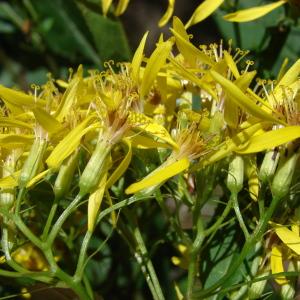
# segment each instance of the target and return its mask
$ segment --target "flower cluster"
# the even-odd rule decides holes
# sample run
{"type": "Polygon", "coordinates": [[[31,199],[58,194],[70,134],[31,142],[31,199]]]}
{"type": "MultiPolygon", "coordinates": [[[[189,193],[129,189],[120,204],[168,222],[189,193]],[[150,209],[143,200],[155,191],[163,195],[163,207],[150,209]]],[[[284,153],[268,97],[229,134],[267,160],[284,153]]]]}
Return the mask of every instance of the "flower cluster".
{"type": "MultiPolygon", "coordinates": [[[[102,72],[92,70],[86,75],[81,66],[66,81],[50,78],[42,87],[34,86],[28,93],[0,86],[1,110],[1,149],[0,210],[2,221],[2,241],[3,259],[13,271],[3,270],[6,276],[17,276],[18,272],[43,282],[63,281],[83,299],[90,299],[81,284],[86,263],[86,253],[90,239],[105,215],[100,213],[106,211],[111,217],[112,226],[118,228],[119,222],[115,211],[143,199],[150,199],[154,194],[161,205],[168,212],[162,193],[174,188],[173,182],[178,183],[174,198],[185,201],[192,214],[192,230],[179,235],[175,246],[181,245],[185,249],[184,254],[189,274],[187,294],[203,297],[218,290],[238,268],[254,246],[266,235],[266,244],[272,248],[270,264],[266,258],[251,276],[256,276],[271,271],[275,274],[283,270],[282,257],[295,259],[295,253],[299,255],[299,229],[291,231],[284,226],[300,221],[295,214],[290,220],[288,215],[276,217],[276,225],[268,232],[269,222],[279,206],[289,206],[293,215],[299,196],[298,176],[300,125],[300,59],[287,70],[284,65],[276,81],[255,80],[256,74],[252,61],[246,59],[248,52],[222,43],[197,47],[193,45],[183,23],[174,16],[171,37],[166,40],[161,36],[153,53],[148,58],[144,57],[144,49],[147,38],[145,34],[131,62],[115,65],[109,61],[102,72]],[[245,240],[240,256],[220,281],[204,290],[194,290],[195,280],[205,280],[195,268],[199,264],[203,242],[209,242],[228,216],[232,207],[245,240]],[[73,276],[67,274],[58,266],[59,248],[58,241],[68,218],[78,211],[86,225],[85,236],[78,258],[78,266],[73,276]],[[202,209],[210,200],[218,187],[229,199],[223,214],[213,214],[209,223],[202,222],[202,209]],[[34,253],[43,253],[41,267],[32,268],[12,254],[28,248],[35,249],[34,253]],[[36,198],[32,196],[43,184],[47,185],[47,196],[36,198]],[[145,166],[138,171],[136,161],[144,161],[145,166]],[[147,165],[147,157],[155,154],[156,158],[147,165]],[[274,229],[281,241],[272,239],[274,229]],[[285,253],[292,250],[294,255],[285,253]],[[244,213],[248,216],[246,223],[244,213]]],[[[148,283],[151,290],[160,299],[160,292],[154,277],[148,283]]],[[[277,283],[293,285],[286,278],[278,277],[277,283]]],[[[134,250],[136,258],[140,261],[139,250],[134,250]]],[[[183,233],[180,224],[176,223],[178,231],[183,233]]],[[[124,230],[121,222],[119,230],[124,230]]],[[[278,1],[278,5],[287,1],[278,1]]]]}

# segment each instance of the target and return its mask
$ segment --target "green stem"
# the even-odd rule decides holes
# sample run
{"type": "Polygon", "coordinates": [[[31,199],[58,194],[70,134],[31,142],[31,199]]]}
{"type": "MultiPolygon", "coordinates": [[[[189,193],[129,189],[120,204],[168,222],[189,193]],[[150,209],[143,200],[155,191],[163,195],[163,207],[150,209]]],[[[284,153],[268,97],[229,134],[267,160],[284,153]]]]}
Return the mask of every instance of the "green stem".
{"type": "Polygon", "coordinates": [[[274,212],[280,202],[281,198],[273,198],[273,199],[269,207],[266,211],[264,216],[259,222],[254,232],[250,236],[248,240],[245,243],[240,254],[237,259],[233,261],[233,263],[229,269],[225,276],[224,276],[217,282],[209,288],[203,291],[195,291],[193,294],[193,299],[203,299],[207,297],[213,293],[221,286],[235,273],[238,268],[242,263],[248,254],[255,245],[255,243],[261,239],[274,212]]]}
{"type": "Polygon", "coordinates": [[[56,198],[55,198],[47,219],[46,224],[43,231],[41,238],[42,240],[46,240],[47,237],[53,220],[56,213],[56,212],[58,205],[59,200],[56,198]]]}
{"type": "Polygon", "coordinates": [[[18,196],[16,202],[15,210],[15,214],[18,216],[20,212],[21,204],[23,198],[26,191],[26,190],[24,187],[20,189],[18,193],[18,196]]]}
{"type": "Polygon", "coordinates": [[[61,229],[63,224],[66,220],[76,208],[79,203],[82,199],[82,197],[81,195],[77,195],[76,197],[63,212],[57,220],[53,226],[51,230],[45,243],[46,243],[46,247],[50,248],[54,241],[58,233],[61,229]]]}
{"type": "Polygon", "coordinates": [[[32,232],[28,227],[23,221],[20,216],[13,216],[14,221],[17,226],[22,233],[35,245],[39,248],[42,249],[43,249],[44,245],[42,241],[34,234],[32,232]]]}
{"type": "Polygon", "coordinates": [[[136,239],[137,245],[141,253],[143,259],[146,260],[146,266],[147,268],[152,282],[157,296],[157,299],[161,300],[165,300],[162,290],[158,279],[153,265],[151,260],[148,254],[148,252],[143,239],[140,231],[137,225],[136,225],[134,229],[134,235],[136,239]]]}
{"type": "Polygon", "coordinates": [[[92,232],[88,231],[87,231],[83,240],[82,243],[81,247],[78,261],[75,273],[73,277],[74,281],[77,282],[81,281],[83,277],[84,272],[87,253],[88,246],[91,238],[92,236],[92,232]]]}
{"type": "Polygon", "coordinates": [[[202,220],[200,216],[198,217],[196,229],[197,229],[196,237],[191,248],[190,253],[188,270],[187,291],[187,299],[190,299],[194,286],[196,276],[197,278],[198,263],[198,259],[201,246],[205,237],[204,232],[204,228],[202,220]]]}
{"type": "Polygon", "coordinates": [[[244,222],[239,206],[238,202],[237,193],[232,193],[230,197],[231,198],[232,198],[233,207],[235,211],[239,224],[241,228],[244,233],[246,240],[249,238],[249,233],[247,228],[244,222]]]}

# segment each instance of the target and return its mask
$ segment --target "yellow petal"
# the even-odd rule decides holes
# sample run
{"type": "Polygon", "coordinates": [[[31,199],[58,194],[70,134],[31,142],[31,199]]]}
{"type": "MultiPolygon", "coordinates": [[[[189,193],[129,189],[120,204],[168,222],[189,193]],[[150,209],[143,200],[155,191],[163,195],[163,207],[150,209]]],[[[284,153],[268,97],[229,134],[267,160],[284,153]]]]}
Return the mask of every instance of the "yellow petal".
{"type": "Polygon", "coordinates": [[[194,66],[197,61],[200,61],[209,65],[212,65],[213,63],[210,57],[209,57],[199,49],[192,44],[189,40],[189,37],[182,23],[179,18],[175,17],[173,19],[173,29],[170,29],[173,34],[175,37],[177,47],[180,52],[184,57],[190,64],[192,66],[194,66]]]}
{"type": "Polygon", "coordinates": [[[299,225],[293,224],[291,227],[292,230],[298,237],[300,233],[300,230],[299,225]]]}
{"type": "Polygon", "coordinates": [[[184,158],[167,165],[163,164],[143,179],[140,181],[129,186],[125,191],[126,194],[132,194],[149,187],[151,187],[162,183],[168,179],[180,173],[185,170],[189,167],[189,162],[188,158],[184,158]]]}
{"type": "Polygon", "coordinates": [[[4,148],[10,149],[20,147],[24,147],[24,145],[28,145],[32,144],[33,140],[34,140],[34,136],[30,135],[18,134],[0,134],[0,146],[4,148]]]}
{"type": "Polygon", "coordinates": [[[7,102],[16,107],[40,105],[45,104],[45,101],[38,98],[37,99],[32,95],[28,95],[23,92],[7,88],[1,85],[0,86],[0,96],[6,104],[7,102]]]}
{"type": "Polygon", "coordinates": [[[133,126],[133,129],[141,130],[146,133],[158,138],[164,141],[170,145],[175,149],[177,149],[178,145],[174,142],[169,133],[163,126],[156,123],[150,118],[140,113],[138,113],[130,112],[128,119],[129,123],[133,126]]]}
{"type": "Polygon", "coordinates": [[[284,86],[288,86],[292,84],[297,80],[300,73],[300,59],[298,59],[283,76],[276,86],[277,87],[284,86]]]}
{"type": "Polygon", "coordinates": [[[257,201],[258,197],[259,189],[259,181],[257,167],[256,162],[256,158],[255,156],[253,157],[246,157],[244,158],[245,166],[245,172],[248,179],[249,193],[251,198],[255,201],[257,201]]]}
{"type": "MultiPolygon", "coordinates": [[[[272,274],[275,274],[284,272],[281,249],[277,246],[273,246],[272,248],[271,255],[271,259],[270,265],[271,263],[271,268],[272,274]]],[[[288,283],[288,280],[283,276],[279,276],[281,277],[275,277],[275,280],[278,284],[282,285],[288,283]]]]}
{"type": "Polygon", "coordinates": [[[119,0],[118,4],[114,13],[117,16],[119,16],[123,14],[127,8],[128,4],[129,4],[129,0],[119,0]]]}
{"type": "Polygon", "coordinates": [[[224,1],[225,0],[205,0],[198,6],[189,20],[185,26],[187,28],[200,22],[212,14],[224,1]]]}
{"type": "Polygon", "coordinates": [[[149,91],[159,71],[163,66],[165,64],[166,60],[170,53],[172,47],[172,43],[170,41],[166,41],[159,44],[150,57],[146,66],[143,76],[143,78],[140,91],[140,97],[143,98],[149,91]]]}
{"type": "Polygon", "coordinates": [[[138,148],[141,149],[166,148],[170,148],[170,145],[165,143],[158,142],[148,137],[144,136],[140,134],[133,133],[133,134],[130,138],[131,143],[132,147],[138,148]]]}
{"type": "Polygon", "coordinates": [[[295,140],[300,137],[300,126],[291,126],[269,131],[258,135],[252,136],[246,144],[247,145],[242,145],[237,149],[235,151],[242,154],[254,153],[273,148],[291,141],[295,140]]]}
{"type": "Polygon", "coordinates": [[[52,169],[48,169],[41,172],[33,178],[27,183],[26,188],[30,188],[31,187],[42,180],[51,170],[52,169]]]}
{"type": "Polygon", "coordinates": [[[300,255],[300,237],[294,232],[283,226],[282,226],[274,228],[277,235],[287,247],[288,247],[292,250],[298,255],[300,255]]]}
{"type": "Polygon", "coordinates": [[[40,108],[33,108],[32,111],[37,121],[47,132],[51,134],[56,132],[62,129],[63,127],[56,119],[44,110],[40,108]]]}
{"type": "Polygon", "coordinates": [[[76,150],[79,144],[82,137],[88,132],[96,128],[98,124],[93,124],[88,127],[89,122],[95,117],[91,116],[85,119],[85,120],[70,131],[59,143],[54,149],[49,156],[46,161],[47,165],[51,168],[57,169],[61,164],[65,158],[69,156],[70,154],[76,150]]]}
{"type": "Polygon", "coordinates": [[[102,4],[102,11],[104,16],[106,16],[107,13],[112,3],[112,0],[101,0],[102,4]]]}
{"type": "Polygon", "coordinates": [[[232,57],[227,51],[223,51],[224,55],[224,58],[229,68],[236,79],[240,77],[240,75],[237,67],[235,62],[234,61],[232,57]]]}
{"type": "Polygon", "coordinates": [[[114,171],[107,181],[107,182],[106,186],[108,190],[124,173],[127,169],[131,161],[132,153],[131,141],[125,140],[123,141],[127,144],[128,150],[123,160],[122,161],[114,171]]]}
{"type": "Polygon", "coordinates": [[[242,10],[234,12],[234,13],[227,14],[224,18],[225,20],[235,22],[246,22],[254,20],[259,18],[265,15],[284,4],[288,1],[286,0],[281,0],[283,1],[278,1],[274,3],[269,4],[242,10]]]}
{"type": "Polygon", "coordinates": [[[206,84],[206,82],[198,77],[189,70],[180,64],[174,59],[170,57],[168,58],[172,64],[175,68],[175,69],[181,76],[187,80],[189,80],[194,83],[202,89],[209,93],[213,98],[217,99],[217,96],[209,84],[206,84]]]}
{"type": "MultiPolygon", "coordinates": [[[[72,107],[76,104],[78,87],[80,83],[81,79],[77,76],[72,79],[64,93],[60,103],[56,111],[54,116],[57,121],[62,122],[65,116],[68,115],[72,107]]],[[[78,71],[79,73],[81,72],[80,67],[78,71]]]]}
{"type": "Polygon", "coordinates": [[[0,179],[0,189],[6,189],[13,188],[17,186],[18,186],[18,181],[21,171],[22,170],[20,170],[15,172],[11,175],[7,176],[0,179]]]}
{"type": "Polygon", "coordinates": [[[213,154],[209,155],[203,159],[200,163],[195,166],[196,169],[200,168],[215,162],[227,156],[234,151],[242,144],[243,144],[248,141],[249,138],[253,135],[259,130],[263,128],[263,124],[262,123],[258,123],[251,126],[240,132],[235,136],[231,139],[229,139],[222,143],[217,150],[213,154]]]}
{"type": "Polygon", "coordinates": [[[102,177],[99,184],[98,188],[92,193],[90,195],[88,201],[88,231],[92,232],[94,229],[95,224],[97,217],[101,204],[105,190],[106,185],[107,173],[107,171],[102,177]]]}
{"type": "Polygon", "coordinates": [[[139,78],[140,68],[142,61],[143,57],[143,53],[146,41],[149,31],[147,31],[144,35],[133,57],[132,62],[132,71],[131,73],[133,81],[137,84],[139,84],[139,78]]]}
{"type": "Polygon", "coordinates": [[[274,117],[270,114],[266,112],[253,101],[240,89],[233,83],[232,82],[221,75],[214,71],[210,72],[213,78],[223,87],[234,102],[247,112],[258,118],[268,121],[271,121],[277,123],[282,123],[281,121],[274,117]]]}
{"type": "Polygon", "coordinates": [[[158,24],[160,26],[158,27],[163,27],[170,19],[173,13],[174,9],[175,0],[168,0],[168,7],[165,13],[160,20],[158,24]]]}
{"type": "Polygon", "coordinates": [[[6,117],[0,117],[0,126],[3,127],[12,127],[25,128],[32,129],[33,126],[30,124],[12,118],[6,117]]]}

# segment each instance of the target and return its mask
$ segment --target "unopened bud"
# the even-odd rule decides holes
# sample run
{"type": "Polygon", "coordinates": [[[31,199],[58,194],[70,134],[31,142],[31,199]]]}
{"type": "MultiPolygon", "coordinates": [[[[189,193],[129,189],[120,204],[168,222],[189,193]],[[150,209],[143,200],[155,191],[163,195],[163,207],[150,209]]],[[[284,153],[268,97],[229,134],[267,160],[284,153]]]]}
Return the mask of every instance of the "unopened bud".
{"type": "Polygon", "coordinates": [[[38,172],[42,162],[47,146],[47,142],[45,139],[37,138],[33,143],[30,150],[27,158],[24,163],[19,179],[19,185],[21,188],[26,186],[29,181],[33,178],[35,177],[38,172]]]}
{"type": "Polygon", "coordinates": [[[274,197],[278,198],[282,198],[286,196],[288,194],[294,173],[300,153],[296,152],[297,153],[292,153],[289,157],[285,158],[285,156],[280,163],[273,180],[271,190],[274,197]]]}
{"type": "Polygon", "coordinates": [[[77,151],[73,153],[73,154],[63,161],[62,165],[61,165],[56,179],[54,185],[54,194],[56,199],[60,199],[65,196],[68,192],[73,181],[73,176],[76,169],[79,155],[79,151],[77,149],[77,151]]]}
{"type": "Polygon", "coordinates": [[[94,191],[98,186],[100,180],[104,173],[108,156],[111,150],[111,146],[107,140],[99,141],[80,178],[79,184],[80,190],[79,195],[83,196],[94,191]]]}
{"type": "MultiPolygon", "coordinates": [[[[267,283],[267,279],[261,279],[263,280],[256,281],[252,284],[251,285],[248,290],[248,298],[251,299],[260,299],[260,298],[264,291],[265,287],[267,283]]],[[[268,274],[269,276],[269,272],[266,272],[261,274],[254,278],[257,279],[262,278],[267,276],[268,274]]]]}
{"type": "Polygon", "coordinates": [[[241,190],[243,186],[244,174],[244,162],[242,157],[237,155],[230,161],[229,166],[227,180],[226,184],[231,193],[236,194],[241,190]]]}
{"type": "Polygon", "coordinates": [[[271,150],[273,151],[268,151],[265,155],[262,163],[260,168],[259,175],[260,180],[264,183],[268,183],[272,178],[276,170],[278,164],[279,156],[280,156],[278,151],[276,150],[271,150]]]}

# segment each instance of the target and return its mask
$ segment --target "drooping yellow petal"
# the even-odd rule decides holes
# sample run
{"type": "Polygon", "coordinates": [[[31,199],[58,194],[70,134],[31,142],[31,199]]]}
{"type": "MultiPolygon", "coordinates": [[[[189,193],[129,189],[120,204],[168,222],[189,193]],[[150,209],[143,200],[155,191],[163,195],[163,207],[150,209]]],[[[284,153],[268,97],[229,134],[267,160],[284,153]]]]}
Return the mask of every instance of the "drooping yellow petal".
{"type": "Polygon", "coordinates": [[[148,117],[143,114],[139,113],[130,112],[130,113],[127,119],[128,119],[129,123],[133,128],[133,129],[140,130],[164,141],[170,145],[175,149],[177,149],[178,145],[174,142],[166,128],[161,125],[157,124],[154,120],[148,117]]]}
{"type": "Polygon", "coordinates": [[[172,45],[171,41],[167,41],[159,44],[150,57],[146,66],[143,76],[143,78],[140,91],[140,97],[143,98],[149,91],[159,71],[163,66],[165,64],[166,60],[170,53],[172,46],[172,45]]]}
{"type": "Polygon", "coordinates": [[[252,136],[246,144],[247,145],[242,145],[234,151],[243,154],[256,153],[279,146],[288,142],[295,140],[300,137],[300,126],[291,126],[273,130],[257,135],[252,136]]]}
{"type": "Polygon", "coordinates": [[[282,226],[274,228],[277,235],[285,245],[295,252],[298,255],[300,255],[300,237],[294,232],[283,226],[282,226]]]}
{"type": "Polygon", "coordinates": [[[102,11],[104,16],[106,16],[109,9],[112,3],[112,0],[101,0],[102,6],[102,11]]]}
{"type": "Polygon", "coordinates": [[[82,137],[88,132],[96,128],[97,128],[97,124],[93,124],[88,127],[87,128],[88,125],[94,117],[95,116],[91,116],[85,119],[85,120],[70,131],[59,143],[54,149],[49,156],[46,161],[47,165],[51,168],[57,169],[61,164],[65,158],[69,156],[70,154],[76,150],[79,144],[82,137]]]}
{"type": "Polygon", "coordinates": [[[131,161],[132,153],[132,148],[131,143],[129,140],[125,139],[124,141],[127,145],[128,150],[124,158],[118,166],[114,171],[107,181],[106,188],[109,189],[124,173],[127,169],[131,161]]]}
{"type": "Polygon", "coordinates": [[[106,186],[107,172],[102,176],[102,177],[99,184],[97,189],[92,193],[90,195],[88,201],[88,231],[92,232],[94,229],[95,224],[97,217],[102,201],[106,186]]]}
{"type": "Polygon", "coordinates": [[[140,181],[129,186],[125,191],[126,194],[132,194],[149,187],[157,185],[162,183],[168,179],[180,173],[185,170],[189,167],[189,162],[188,158],[184,158],[167,165],[164,164],[159,167],[143,179],[140,181]]]}
{"type": "Polygon", "coordinates": [[[189,20],[185,26],[187,28],[200,22],[205,19],[213,13],[224,1],[225,0],[205,0],[198,6],[189,20]]]}
{"type": "Polygon", "coordinates": [[[40,108],[33,108],[32,111],[37,121],[47,132],[51,134],[56,132],[62,129],[63,127],[56,119],[44,110],[40,108]]]}
{"type": "Polygon", "coordinates": [[[271,121],[277,123],[282,123],[281,121],[274,117],[269,113],[268,113],[260,107],[253,101],[240,89],[233,83],[232,82],[221,75],[214,71],[210,71],[210,72],[212,76],[226,91],[231,97],[232,101],[233,101],[239,106],[247,112],[251,114],[256,117],[266,121],[271,121]]]}
{"type": "Polygon", "coordinates": [[[160,20],[158,24],[159,27],[163,27],[170,19],[173,14],[174,8],[175,0],[168,0],[168,7],[165,13],[160,20]]]}
{"type": "Polygon", "coordinates": [[[18,181],[21,171],[22,170],[19,170],[8,176],[1,178],[0,179],[0,189],[8,189],[13,188],[17,186],[18,186],[18,181]]]}
{"type": "Polygon", "coordinates": [[[139,78],[140,68],[142,61],[143,57],[143,53],[145,46],[146,41],[149,31],[147,31],[144,35],[133,57],[132,62],[132,70],[131,74],[133,81],[137,84],[139,84],[139,78]]]}
{"type": "MultiPolygon", "coordinates": [[[[275,246],[272,247],[270,263],[271,264],[271,268],[272,274],[275,274],[284,272],[282,257],[282,253],[280,247],[279,247],[275,245],[275,246]]],[[[279,284],[282,285],[288,283],[288,280],[283,276],[279,276],[281,277],[274,277],[275,281],[279,284]]]]}
{"type": "Polygon", "coordinates": [[[225,20],[233,22],[246,22],[254,20],[259,18],[269,13],[275,9],[281,6],[287,2],[287,0],[283,0],[273,3],[250,8],[238,11],[225,15],[224,18],[225,20]]]}
{"type": "Polygon", "coordinates": [[[200,61],[209,65],[212,65],[213,63],[210,57],[208,56],[199,49],[192,44],[189,40],[189,36],[186,31],[183,24],[182,23],[179,18],[175,17],[173,19],[173,30],[172,28],[170,29],[173,34],[175,37],[177,47],[186,60],[189,62],[191,66],[195,66],[196,62],[200,61]]]}

